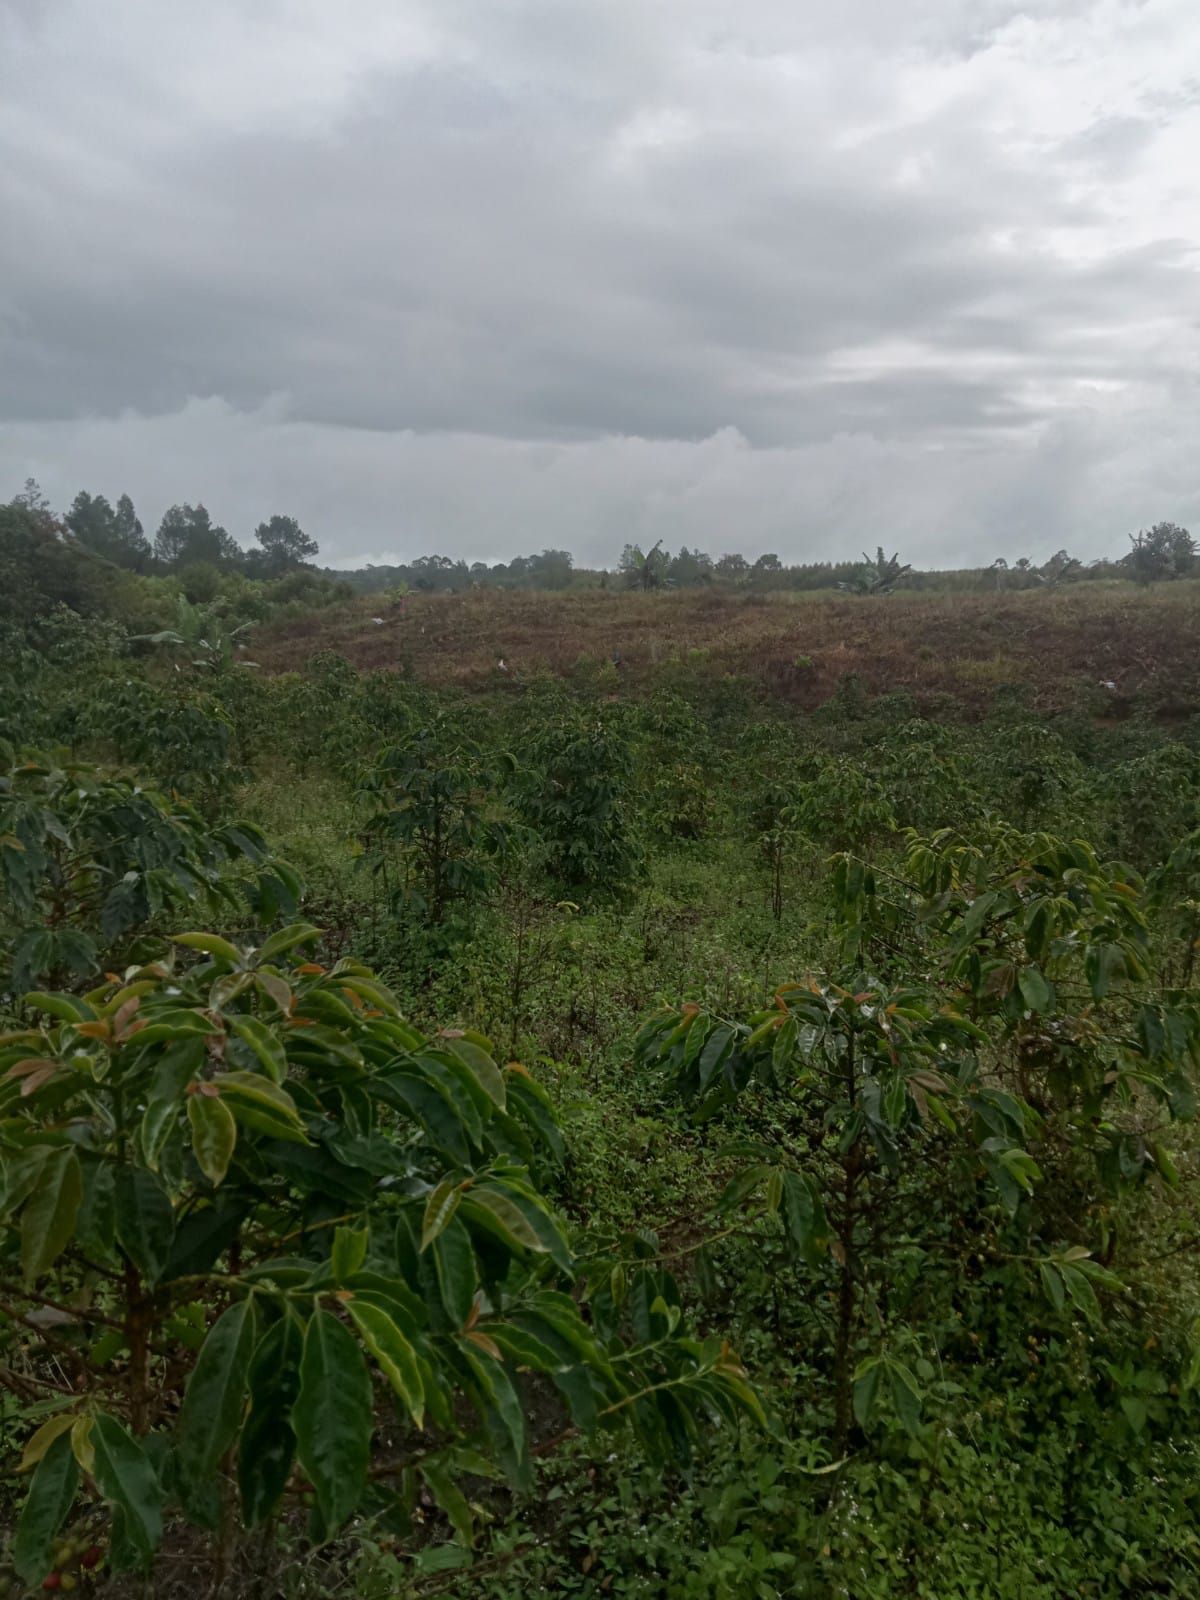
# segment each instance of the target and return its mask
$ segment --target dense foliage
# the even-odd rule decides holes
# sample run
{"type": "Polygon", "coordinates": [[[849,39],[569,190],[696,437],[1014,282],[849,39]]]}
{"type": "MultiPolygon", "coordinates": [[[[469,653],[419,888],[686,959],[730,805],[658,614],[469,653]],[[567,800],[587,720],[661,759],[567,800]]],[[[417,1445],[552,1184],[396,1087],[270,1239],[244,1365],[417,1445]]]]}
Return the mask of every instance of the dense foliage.
{"type": "MultiPolygon", "coordinates": [[[[1068,710],[1040,716],[1016,685],[973,720],[954,702],[871,695],[850,677],[809,717],[693,654],[635,679],[610,662],[566,682],[543,674],[456,692],[316,654],[302,673],[263,672],[231,588],[193,597],[131,567],[114,579],[142,597],[119,621],[69,588],[7,617],[0,728],[0,1373],[12,1590],[122,1584],[147,1569],[159,1593],[529,1596],[990,1600],[1195,1593],[1200,1580],[1200,1283],[1196,1276],[1200,724],[1148,696],[1117,715],[1084,684],[1068,710]]],[[[27,505],[12,512],[31,561],[49,538],[71,572],[81,555],[27,505]]]]}

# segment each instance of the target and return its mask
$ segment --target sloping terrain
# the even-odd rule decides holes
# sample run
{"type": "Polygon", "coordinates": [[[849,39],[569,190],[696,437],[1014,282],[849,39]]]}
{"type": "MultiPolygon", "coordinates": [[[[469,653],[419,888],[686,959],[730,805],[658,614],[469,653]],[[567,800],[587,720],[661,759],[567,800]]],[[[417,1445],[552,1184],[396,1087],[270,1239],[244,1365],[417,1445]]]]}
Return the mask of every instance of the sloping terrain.
{"type": "Polygon", "coordinates": [[[839,594],[740,596],[694,590],[657,594],[592,591],[560,594],[487,591],[383,601],[377,597],[259,630],[253,652],[265,671],[297,670],[317,651],[336,651],[361,670],[394,669],[434,684],[481,687],[543,671],[568,675],[616,660],[631,679],[654,679],[670,664],[700,673],[745,675],[798,704],[811,708],[826,700],[844,674],[855,673],[873,694],[905,689],[924,702],[948,693],[970,707],[982,707],[1005,685],[1024,685],[1044,710],[1078,702],[1081,687],[1095,689],[1097,713],[1123,714],[1135,706],[1177,718],[1200,708],[1200,582],[1142,590],[1123,583],[984,595],[914,594],[867,600],[839,594]]]}

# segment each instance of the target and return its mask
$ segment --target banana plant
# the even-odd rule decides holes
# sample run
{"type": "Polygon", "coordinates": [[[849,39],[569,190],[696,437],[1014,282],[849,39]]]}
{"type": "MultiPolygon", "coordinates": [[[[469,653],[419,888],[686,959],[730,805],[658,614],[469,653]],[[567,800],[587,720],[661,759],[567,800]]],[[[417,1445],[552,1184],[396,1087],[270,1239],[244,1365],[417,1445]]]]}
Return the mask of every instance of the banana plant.
{"type": "Polygon", "coordinates": [[[850,580],[838,583],[838,587],[844,591],[867,596],[889,595],[912,569],[910,564],[899,562],[898,552],[887,558],[883,547],[879,546],[874,560],[864,552],[862,567],[850,580]]]}
{"type": "Polygon", "coordinates": [[[220,676],[227,675],[236,666],[253,667],[258,664],[242,659],[243,639],[253,625],[248,622],[230,627],[220,613],[218,606],[193,603],[179,596],[175,627],[132,637],[137,641],[166,647],[173,652],[190,655],[190,665],[220,676]]]}

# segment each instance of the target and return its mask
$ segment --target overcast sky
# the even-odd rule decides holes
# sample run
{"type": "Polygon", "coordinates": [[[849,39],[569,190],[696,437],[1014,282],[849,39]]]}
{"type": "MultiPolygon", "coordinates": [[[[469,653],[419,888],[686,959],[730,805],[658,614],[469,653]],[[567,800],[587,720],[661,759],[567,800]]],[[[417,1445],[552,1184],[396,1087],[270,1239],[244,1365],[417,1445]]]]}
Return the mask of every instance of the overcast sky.
{"type": "Polygon", "coordinates": [[[922,565],[951,565],[1069,548],[1084,558],[1124,552],[1127,532],[1164,518],[1200,524],[1200,2],[1189,0],[541,0],[0,0],[0,498],[34,475],[59,508],[79,490],[132,495],[150,532],[169,502],[201,500],[243,543],[270,512],[296,514],[335,565],[443,552],[474,561],[563,546],[585,564],[613,564],[626,540],[831,560],[882,542],[922,565]]]}

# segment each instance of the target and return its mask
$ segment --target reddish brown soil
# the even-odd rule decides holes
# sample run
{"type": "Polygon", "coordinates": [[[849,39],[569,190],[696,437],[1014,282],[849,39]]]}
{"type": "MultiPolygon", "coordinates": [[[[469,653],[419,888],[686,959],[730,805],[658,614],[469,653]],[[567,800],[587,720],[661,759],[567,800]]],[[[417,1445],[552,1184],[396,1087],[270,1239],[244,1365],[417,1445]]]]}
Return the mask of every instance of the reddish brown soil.
{"type": "Polygon", "coordinates": [[[1165,715],[1183,716],[1200,706],[1200,582],[1142,590],[1123,584],[1070,586],[1060,591],[978,595],[906,594],[871,600],[837,594],[740,596],[708,592],[532,594],[473,591],[461,595],[413,596],[401,604],[370,596],[344,607],[259,630],[254,655],[268,672],[299,670],[316,651],[336,651],[361,670],[398,669],[432,684],[485,688],[540,671],[573,675],[620,657],[624,674],[637,681],[658,678],[664,670],[704,675],[741,674],[806,707],[826,700],[842,673],[858,673],[871,693],[908,689],[924,701],[948,693],[970,705],[985,705],[1004,684],[1028,685],[1036,703],[1048,709],[1076,701],[1081,684],[1097,689],[1095,711],[1120,714],[1136,702],[1165,715]]]}

